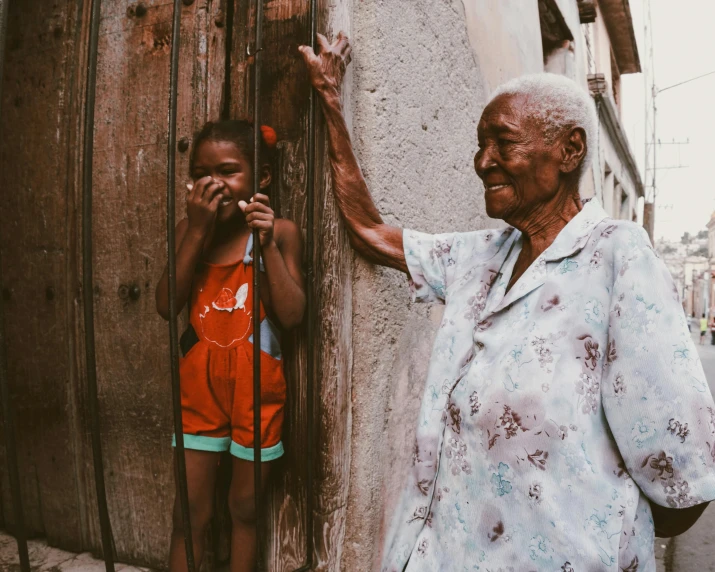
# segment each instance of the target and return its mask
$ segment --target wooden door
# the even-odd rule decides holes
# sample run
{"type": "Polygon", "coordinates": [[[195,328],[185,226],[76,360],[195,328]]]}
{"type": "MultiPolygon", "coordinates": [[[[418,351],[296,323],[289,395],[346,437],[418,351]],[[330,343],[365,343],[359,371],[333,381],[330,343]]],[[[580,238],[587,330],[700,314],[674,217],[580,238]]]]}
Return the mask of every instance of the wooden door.
{"type": "MultiPolygon", "coordinates": [[[[81,159],[89,1],[11,1],[3,96],[3,137],[0,143],[0,181],[4,206],[0,210],[0,240],[9,374],[17,417],[24,506],[30,531],[65,549],[101,551],[95,501],[84,370],[84,340],[81,299],[81,159]]],[[[106,0],[102,3],[96,108],[93,225],[97,367],[105,477],[117,555],[121,561],[160,568],[165,566],[174,487],[171,466],[171,419],[167,326],[155,313],[153,291],[165,263],[165,194],[168,79],[172,0],[106,0]]],[[[290,403],[284,436],[287,454],[277,466],[269,497],[266,550],[269,570],[289,572],[304,562],[306,541],[305,514],[313,507],[316,570],[338,570],[347,501],[349,462],[351,338],[351,254],[330,193],[324,142],[319,130],[316,165],[314,271],[316,338],[309,345],[301,328],[287,336],[285,351],[290,403]],[[316,425],[316,483],[311,499],[306,490],[308,425],[316,425]],[[316,391],[316,419],[306,419],[307,387],[316,391]],[[315,379],[305,378],[308,350],[316,360],[315,379]]],[[[206,120],[217,118],[224,103],[234,117],[251,117],[251,72],[245,49],[254,25],[248,0],[198,0],[183,3],[178,138],[186,143],[206,120]],[[226,31],[233,24],[231,45],[226,44],[226,31]]],[[[280,136],[271,197],[277,211],[306,229],[306,151],[308,84],[296,46],[309,41],[308,0],[269,0],[266,5],[262,114],[280,136]]],[[[320,1],[320,29],[330,29],[347,21],[348,4],[320,1]]],[[[183,217],[188,158],[183,145],[177,157],[177,220],[183,217]]],[[[6,474],[0,471],[3,519],[12,524],[6,474]]]]}

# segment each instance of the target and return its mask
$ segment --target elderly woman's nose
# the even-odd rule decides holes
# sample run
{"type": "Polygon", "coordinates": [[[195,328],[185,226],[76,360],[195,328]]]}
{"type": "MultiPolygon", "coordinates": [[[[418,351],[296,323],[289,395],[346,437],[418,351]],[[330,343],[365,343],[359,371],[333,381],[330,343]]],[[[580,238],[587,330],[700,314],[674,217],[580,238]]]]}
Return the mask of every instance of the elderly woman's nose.
{"type": "Polygon", "coordinates": [[[474,164],[475,170],[478,176],[482,177],[486,170],[491,166],[493,166],[494,163],[489,152],[488,153],[488,148],[481,148],[475,155],[474,160],[474,164]]]}

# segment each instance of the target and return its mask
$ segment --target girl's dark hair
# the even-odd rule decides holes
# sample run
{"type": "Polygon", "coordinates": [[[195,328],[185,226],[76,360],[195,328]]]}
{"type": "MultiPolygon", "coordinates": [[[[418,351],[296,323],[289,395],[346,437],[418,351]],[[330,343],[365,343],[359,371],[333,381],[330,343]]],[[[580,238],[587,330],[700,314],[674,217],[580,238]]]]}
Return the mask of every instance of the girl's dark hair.
{"type": "MultiPolygon", "coordinates": [[[[231,142],[235,144],[239,151],[244,154],[245,158],[252,164],[254,152],[254,127],[249,121],[232,119],[213,122],[208,122],[194,135],[192,148],[190,156],[189,173],[193,175],[196,151],[202,142],[209,141],[231,142]]],[[[269,163],[271,150],[265,141],[263,136],[260,136],[260,156],[264,162],[269,163]]]]}

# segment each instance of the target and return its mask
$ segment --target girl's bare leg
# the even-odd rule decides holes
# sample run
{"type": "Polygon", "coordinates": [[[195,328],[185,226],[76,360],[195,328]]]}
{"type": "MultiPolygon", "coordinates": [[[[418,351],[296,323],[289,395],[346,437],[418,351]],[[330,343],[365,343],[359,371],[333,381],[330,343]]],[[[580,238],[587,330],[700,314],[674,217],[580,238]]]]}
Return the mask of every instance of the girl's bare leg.
{"type": "MultiPolygon", "coordinates": [[[[199,451],[186,449],[185,454],[191,528],[196,569],[199,570],[203,555],[205,534],[211,518],[215,486],[216,475],[221,453],[199,451]]],[[[173,514],[173,525],[170,549],[169,572],[183,572],[187,570],[183,523],[181,508],[178,492],[178,480],[175,455],[174,467],[175,471],[176,493],[173,514]]]]}
{"type": "MultiPolygon", "coordinates": [[[[254,471],[253,462],[240,459],[233,458],[233,473],[229,496],[229,505],[232,521],[231,556],[230,572],[253,572],[255,568],[256,554],[256,509],[254,501],[254,471]]],[[[270,470],[270,463],[261,463],[261,481],[260,485],[264,490],[270,470]]]]}

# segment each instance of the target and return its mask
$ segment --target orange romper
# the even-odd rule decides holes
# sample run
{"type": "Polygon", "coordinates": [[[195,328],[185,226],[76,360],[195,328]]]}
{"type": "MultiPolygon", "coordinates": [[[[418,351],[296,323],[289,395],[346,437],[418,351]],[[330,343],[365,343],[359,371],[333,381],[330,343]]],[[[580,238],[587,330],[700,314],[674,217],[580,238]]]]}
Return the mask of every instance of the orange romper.
{"type": "MultiPolygon", "coordinates": [[[[251,255],[253,242],[250,234],[244,259],[232,264],[220,265],[201,262],[197,268],[192,287],[190,314],[190,323],[195,331],[192,345],[180,362],[181,396],[185,447],[189,449],[219,452],[230,450],[231,454],[241,459],[253,461],[253,298],[252,291],[253,267],[251,255]]],[[[278,331],[266,316],[262,302],[260,306],[261,332],[261,462],[273,460],[283,455],[281,437],[286,393],[278,331]]],[[[185,339],[190,330],[182,336],[182,346],[186,346],[185,339]]]]}

